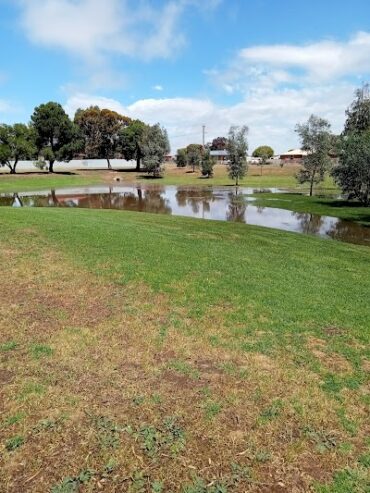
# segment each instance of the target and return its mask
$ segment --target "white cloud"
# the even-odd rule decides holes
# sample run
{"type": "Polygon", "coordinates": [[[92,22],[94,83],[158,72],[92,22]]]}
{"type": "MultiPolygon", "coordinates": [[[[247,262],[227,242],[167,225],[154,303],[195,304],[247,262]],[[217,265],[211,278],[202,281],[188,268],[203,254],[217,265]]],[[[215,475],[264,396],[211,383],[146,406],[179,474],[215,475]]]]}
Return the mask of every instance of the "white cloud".
{"type": "Polygon", "coordinates": [[[257,145],[268,144],[278,152],[297,146],[297,137],[294,131],[296,123],[304,121],[313,113],[328,119],[332,125],[333,131],[339,133],[343,127],[346,109],[352,100],[357,78],[370,73],[370,33],[358,33],[346,42],[330,41],[321,41],[302,46],[291,45],[256,46],[242,49],[223,72],[212,68],[205,73],[229,95],[235,99],[239,93],[240,101],[227,105],[216,104],[210,99],[188,98],[162,98],[142,99],[126,106],[115,100],[80,94],[70,98],[66,106],[71,109],[92,104],[109,107],[127,115],[151,123],[158,122],[167,127],[173,151],[192,142],[202,142],[202,125],[206,125],[206,137],[208,141],[219,135],[226,135],[230,126],[247,124],[250,129],[249,139],[251,152],[257,145]]]}
{"type": "Polygon", "coordinates": [[[250,47],[241,50],[239,54],[239,61],[248,65],[255,64],[265,64],[274,67],[297,68],[303,70],[305,74],[316,81],[323,81],[356,73],[368,73],[370,70],[370,33],[364,32],[359,32],[345,42],[326,40],[304,45],[266,45],[250,47]]]}
{"type": "Polygon", "coordinates": [[[160,92],[160,91],[164,91],[162,90],[164,89],[162,85],[158,84],[156,85],[155,86],[154,84],[153,89],[160,92]]]}
{"type": "Polygon", "coordinates": [[[203,6],[214,7],[218,4],[218,0],[168,0],[161,8],[154,7],[150,1],[118,0],[18,0],[21,10],[21,25],[27,37],[34,43],[65,50],[90,62],[103,59],[107,54],[116,54],[147,59],[169,57],[184,43],[185,39],[178,25],[184,10],[191,5],[199,7],[203,6]]]}
{"type": "Polygon", "coordinates": [[[173,151],[190,143],[202,143],[202,124],[206,125],[206,135],[207,141],[220,135],[226,135],[230,126],[247,124],[250,128],[249,139],[250,152],[261,143],[271,145],[278,152],[297,146],[297,138],[294,132],[295,123],[306,120],[312,112],[319,114],[332,122],[334,131],[339,132],[343,126],[345,109],[351,101],[354,87],[348,83],[308,89],[293,89],[277,91],[272,89],[268,92],[255,93],[241,102],[228,106],[217,105],[210,100],[206,100],[190,98],[144,99],[124,107],[118,100],[83,94],[78,94],[68,99],[65,109],[72,116],[77,108],[92,105],[107,107],[133,118],[138,118],[150,124],[158,122],[167,127],[173,151]]]}

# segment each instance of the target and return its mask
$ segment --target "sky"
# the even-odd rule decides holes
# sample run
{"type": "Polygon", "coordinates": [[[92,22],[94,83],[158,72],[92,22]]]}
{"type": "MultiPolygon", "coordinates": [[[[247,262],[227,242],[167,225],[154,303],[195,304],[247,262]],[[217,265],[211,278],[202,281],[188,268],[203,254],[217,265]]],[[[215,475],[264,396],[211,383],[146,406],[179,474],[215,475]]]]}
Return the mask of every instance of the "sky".
{"type": "Polygon", "coordinates": [[[270,145],[279,153],[298,146],[299,142],[294,129],[296,124],[304,121],[313,113],[328,119],[335,133],[342,131],[346,109],[353,98],[354,90],[370,79],[370,0],[311,0],[307,2],[295,0],[0,0],[0,122],[28,122],[35,106],[46,101],[59,101],[72,118],[77,109],[95,105],[112,109],[151,124],[158,122],[168,129],[172,152],[188,143],[202,143],[202,125],[206,126],[206,143],[218,136],[226,136],[230,125],[248,125],[249,152],[259,145],[270,145]]]}

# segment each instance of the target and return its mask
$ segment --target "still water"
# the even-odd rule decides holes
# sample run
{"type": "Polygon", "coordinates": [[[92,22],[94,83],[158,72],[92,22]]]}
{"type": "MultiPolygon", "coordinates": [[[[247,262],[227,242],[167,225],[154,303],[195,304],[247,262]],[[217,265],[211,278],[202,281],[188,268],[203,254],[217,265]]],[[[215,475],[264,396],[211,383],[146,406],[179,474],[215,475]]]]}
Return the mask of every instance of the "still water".
{"type": "Polygon", "coordinates": [[[370,246],[370,228],[355,222],[342,220],[337,218],[306,213],[301,213],[270,207],[260,207],[253,204],[254,199],[251,194],[259,192],[276,192],[281,191],[276,189],[260,190],[240,187],[237,191],[234,187],[204,187],[146,186],[118,186],[94,186],[8,194],[0,194],[0,206],[25,207],[73,207],[103,209],[113,209],[157,213],[207,219],[229,221],[261,226],[330,238],[346,242],[366,245],[370,246]]]}

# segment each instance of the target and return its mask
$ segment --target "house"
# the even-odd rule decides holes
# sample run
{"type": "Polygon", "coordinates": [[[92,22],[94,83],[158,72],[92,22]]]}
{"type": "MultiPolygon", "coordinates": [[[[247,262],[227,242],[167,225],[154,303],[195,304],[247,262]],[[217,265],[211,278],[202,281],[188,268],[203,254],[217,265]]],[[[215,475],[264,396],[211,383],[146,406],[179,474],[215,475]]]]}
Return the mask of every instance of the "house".
{"type": "Polygon", "coordinates": [[[227,150],[211,150],[210,152],[210,156],[214,158],[218,162],[224,162],[228,160],[228,154],[227,150]]]}
{"type": "Polygon", "coordinates": [[[308,156],[308,152],[301,149],[292,149],[280,155],[280,157],[281,161],[286,162],[290,162],[301,163],[304,157],[308,156]]]}

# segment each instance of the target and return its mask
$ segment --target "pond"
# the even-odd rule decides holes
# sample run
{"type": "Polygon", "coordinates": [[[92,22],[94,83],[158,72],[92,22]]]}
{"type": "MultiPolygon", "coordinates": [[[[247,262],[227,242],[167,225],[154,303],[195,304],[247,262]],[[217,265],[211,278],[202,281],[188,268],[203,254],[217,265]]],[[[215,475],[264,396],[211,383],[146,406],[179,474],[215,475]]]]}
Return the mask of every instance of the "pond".
{"type": "Polygon", "coordinates": [[[253,204],[254,198],[251,194],[267,192],[272,193],[282,191],[277,189],[262,190],[240,187],[193,187],[159,186],[136,186],[120,185],[110,186],[106,185],[27,192],[8,194],[0,194],[0,206],[25,207],[71,207],[126,210],[173,215],[215,220],[230,221],[273,228],[282,230],[314,235],[326,238],[331,238],[346,242],[366,245],[370,246],[370,228],[357,223],[327,216],[323,216],[307,213],[301,213],[270,207],[260,207],[253,204]]]}

